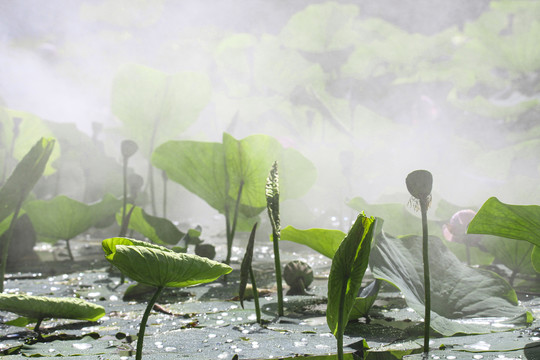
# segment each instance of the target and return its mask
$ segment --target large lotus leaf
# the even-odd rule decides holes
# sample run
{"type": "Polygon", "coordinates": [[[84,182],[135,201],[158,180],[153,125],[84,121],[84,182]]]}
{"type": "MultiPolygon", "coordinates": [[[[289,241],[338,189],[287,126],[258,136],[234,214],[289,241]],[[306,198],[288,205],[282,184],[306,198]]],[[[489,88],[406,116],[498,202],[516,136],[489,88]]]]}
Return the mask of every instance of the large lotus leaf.
{"type": "MultiPolygon", "coordinates": [[[[420,220],[414,215],[406,209],[406,205],[402,204],[394,204],[390,203],[386,204],[370,204],[360,197],[355,197],[348,202],[347,205],[356,210],[371,214],[376,217],[384,219],[384,230],[390,234],[397,236],[400,235],[408,235],[412,234],[416,235],[420,235],[422,231],[420,220]]],[[[430,229],[436,230],[441,227],[437,223],[430,221],[430,229]]]]}
{"type": "Polygon", "coordinates": [[[332,333],[337,337],[342,336],[351,311],[358,295],[364,274],[367,268],[370,256],[371,244],[375,230],[375,218],[369,218],[362,214],[358,217],[345,238],[341,243],[333,258],[328,283],[328,303],[326,315],[328,325],[332,333]],[[341,335],[339,323],[343,325],[341,328],[341,335]]]}
{"type": "Polygon", "coordinates": [[[295,150],[290,148],[283,148],[276,139],[266,135],[253,135],[241,140],[237,140],[224,132],[223,137],[223,144],[207,142],[183,141],[170,141],[163,144],[154,151],[152,158],[153,165],[166,171],[169,179],[179,183],[187,189],[205,200],[210,206],[223,213],[227,204],[233,204],[237,197],[239,186],[243,182],[240,206],[240,213],[249,218],[255,216],[266,208],[265,187],[268,170],[274,161],[278,161],[280,168],[280,185],[282,198],[301,197],[313,184],[316,177],[316,170],[313,164],[295,150]],[[226,184],[228,180],[229,186],[228,194],[226,190],[226,184]]]}
{"type": "Polygon", "coordinates": [[[114,79],[112,93],[112,112],[125,124],[125,132],[141,147],[143,154],[147,155],[151,148],[150,139],[155,135],[154,144],[158,144],[180,133],[193,123],[210,100],[211,86],[207,75],[195,72],[184,72],[170,75],[151,68],[135,64],[129,64],[121,68],[114,79]]]}
{"type": "Polygon", "coordinates": [[[536,246],[535,246],[533,250],[531,255],[531,259],[533,266],[536,271],[540,273],[540,247],[536,246]]]}
{"type": "MultiPolygon", "coordinates": [[[[169,244],[173,245],[178,243],[183,238],[185,234],[178,229],[170,220],[163,218],[152,216],[146,213],[142,208],[135,206],[135,209],[132,211],[128,227],[138,232],[153,242],[159,244],[169,244]]],[[[116,217],[119,224],[121,223],[121,213],[117,213],[116,217]]],[[[127,212],[130,212],[133,205],[129,204],[127,208],[127,212]]]]}
{"type": "Polygon", "coordinates": [[[534,274],[535,272],[531,259],[531,253],[534,247],[534,245],[528,242],[520,241],[516,241],[512,239],[497,237],[486,236],[486,238],[482,240],[482,245],[488,252],[494,256],[496,262],[503,264],[515,273],[528,274],[534,274]]]}
{"type": "MultiPolygon", "coordinates": [[[[0,112],[2,109],[7,116],[0,116],[1,125],[3,126],[2,133],[0,136],[4,146],[10,147],[13,139],[14,118],[20,118],[19,134],[15,142],[13,150],[13,156],[15,160],[21,160],[27,153],[30,148],[43,137],[51,138],[55,138],[55,136],[49,127],[47,123],[37,116],[33,114],[17,110],[0,108],[0,112]]],[[[54,173],[54,169],[51,165],[55,159],[59,157],[61,152],[59,147],[55,147],[49,156],[51,161],[47,163],[43,173],[47,175],[54,173]]]]}
{"type": "Polygon", "coordinates": [[[107,216],[113,215],[121,207],[121,201],[115,198],[111,195],[107,195],[101,202],[91,205],[80,202],[63,195],[61,195],[49,200],[36,200],[25,203],[24,210],[28,213],[37,234],[45,238],[69,240],[89,229],[100,220],[107,216]]]}
{"type": "Polygon", "coordinates": [[[332,259],[339,246],[345,237],[345,233],[339,230],[323,229],[309,229],[305,230],[297,229],[292,226],[288,226],[281,230],[281,240],[286,240],[305,245],[325,256],[332,259]]]}
{"type": "Polygon", "coordinates": [[[105,315],[105,309],[101,306],[78,298],[34,296],[15,294],[0,294],[0,310],[12,312],[25,317],[33,319],[57,318],[96,321],[105,315]]]}
{"type": "Polygon", "coordinates": [[[540,247],[540,206],[534,205],[510,205],[500,202],[497,198],[493,197],[486,201],[468,226],[468,234],[489,234],[519,240],[526,240],[540,247]]]}
{"type": "MultiPolygon", "coordinates": [[[[472,268],[463,264],[445,247],[438,237],[429,236],[429,249],[431,284],[431,328],[445,336],[450,336],[457,333],[485,333],[510,329],[518,325],[522,325],[531,320],[530,314],[518,304],[516,293],[506,281],[493,272],[472,268]]],[[[405,297],[406,303],[422,317],[424,313],[424,294],[422,252],[422,239],[418,236],[411,236],[400,238],[394,238],[383,233],[377,237],[376,246],[372,251],[370,263],[374,277],[388,282],[399,288],[405,297]]]]}
{"type": "Polygon", "coordinates": [[[105,239],[103,245],[107,260],[119,269],[127,276],[140,283],[158,287],[184,287],[213,281],[221,276],[231,272],[232,268],[227,265],[195,255],[175,252],[157,245],[151,246],[146,245],[142,246],[130,239],[120,238],[105,239]]]}
{"type": "Polygon", "coordinates": [[[282,30],[280,36],[284,45],[288,47],[300,50],[312,52],[323,52],[343,49],[349,46],[356,44],[357,34],[354,27],[354,21],[360,11],[356,5],[348,4],[340,4],[336,2],[328,2],[326,3],[309,5],[303,10],[292,16],[289,21],[282,30]]]}
{"type": "Polygon", "coordinates": [[[0,190],[0,221],[6,219],[15,209],[18,204],[22,203],[42,175],[54,147],[55,139],[50,139],[40,138],[19,163],[4,185],[0,190]]]}

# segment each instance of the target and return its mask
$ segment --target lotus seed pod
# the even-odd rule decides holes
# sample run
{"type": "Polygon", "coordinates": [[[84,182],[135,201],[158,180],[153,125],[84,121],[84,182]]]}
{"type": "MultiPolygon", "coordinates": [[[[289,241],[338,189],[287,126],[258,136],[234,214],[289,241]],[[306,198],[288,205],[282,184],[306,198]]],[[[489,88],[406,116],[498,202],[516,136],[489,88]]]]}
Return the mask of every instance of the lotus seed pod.
{"type": "Polygon", "coordinates": [[[287,294],[290,295],[301,295],[306,293],[305,291],[313,281],[314,278],[313,271],[309,264],[299,260],[295,260],[286,264],[283,270],[283,277],[285,281],[290,288],[287,294]]]}
{"type": "Polygon", "coordinates": [[[413,197],[420,200],[426,199],[430,196],[432,189],[433,178],[431,173],[426,170],[417,170],[412,172],[407,176],[406,181],[406,185],[408,190],[413,197]]]}
{"type": "Polygon", "coordinates": [[[124,158],[128,158],[135,154],[138,150],[138,146],[134,141],[130,140],[123,140],[121,144],[121,149],[122,155],[124,158]]]}
{"type": "Polygon", "coordinates": [[[216,252],[215,248],[213,245],[209,244],[197,244],[195,248],[195,254],[202,257],[205,257],[211,260],[215,258],[216,252]]]}

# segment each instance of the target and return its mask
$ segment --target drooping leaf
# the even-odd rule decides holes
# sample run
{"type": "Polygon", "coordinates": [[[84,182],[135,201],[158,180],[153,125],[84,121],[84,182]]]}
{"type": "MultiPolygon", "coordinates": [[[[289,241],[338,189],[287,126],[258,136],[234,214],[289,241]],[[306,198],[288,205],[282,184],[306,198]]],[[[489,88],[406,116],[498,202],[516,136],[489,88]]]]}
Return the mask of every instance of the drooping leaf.
{"type": "Polygon", "coordinates": [[[349,320],[352,320],[367,316],[377,297],[380,289],[381,280],[377,279],[370,283],[365,287],[360,289],[360,291],[354,302],[353,306],[349,315],[349,320]]]}
{"type": "Polygon", "coordinates": [[[255,224],[252,229],[248,242],[245,254],[241,264],[240,274],[239,297],[240,303],[243,309],[244,308],[243,301],[247,283],[249,277],[253,254],[254,247],[254,243],[257,224],[255,224]]]}
{"type": "Polygon", "coordinates": [[[305,245],[325,256],[332,259],[339,246],[345,237],[345,233],[339,230],[321,229],[311,229],[303,230],[297,229],[292,226],[288,226],[281,230],[281,240],[286,240],[305,245]]]}
{"type": "Polygon", "coordinates": [[[0,221],[4,220],[14,211],[17,204],[25,199],[44,172],[45,167],[54,148],[55,140],[43,138],[35,143],[35,144],[19,163],[0,191],[0,221]]]}
{"type": "Polygon", "coordinates": [[[69,240],[82,233],[97,223],[105,217],[112,215],[121,207],[121,201],[110,194],[104,197],[102,201],[91,205],[86,204],[62,195],[56,197],[50,200],[37,200],[31,201],[25,204],[24,209],[29,216],[35,229],[37,234],[45,238],[56,239],[69,240]]]}
{"type": "MultiPolygon", "coordinates": [[[[168,219],[153,216],[146,213],[142,208],[135,206],[130,218],[128,228],[133,229],[157,244],[169,244],[173,245],[178,243],[185,235],[168,219]]],[[[121,213],[117,213],[116,217],[119,224],[121,223],[121,213]]],[[[126,213],[127,211],[128,214],[133,206],[132,204],[128,204],[126,213]]]]}
{"type": "MultiPolygon", "coordinates": [[[[431,328],[445,336],[450,336],[457,333],[484,333],[495,331],[507,330],[518,325],[522,325],[530,320],[530,314],[518,304],[516,293],[506,281],[493,272],[472,268],[459,261],[443,244],[439,238],[431,236],[429,248],[431,283],[431,328]]],[[[376,245],[371,253],[371,264],[374,277],[389,282],[401,290],[409,307],[415,310],[422,317],[424,313],[424,290],[422,256],[422,242],[420,236],[409,236],[401,238],[395,238],[383,233],[377,237],[376,245]]]]}
{"type": "Polygon", "coordinates": [[[125,124],[124,128],[131,138],[139,144],[144,155],[150,154],[150,134],[155,134],[153,145],[157,145],[183,131],[197,119],[201,111],[209,103],[211,92],[211,84],[206,74],[195,72],[185,72],[174,74],[167,74],[155,69],[136,64],[128,64],[121,68],[114,78],[112,93],[112,112],[125,124]]]}
{"type": "Polygon", "coordinates": [[[158,287],[183,287],[203,283],[212,282],[221,276],[231,272],[232,268],[227,265],[195,255],[182,253],[176,253],[164,247],[124,238],[111,238],[103,240],[102,245],[108,261],[118,268],[127,276],[141,283],[158,287]]]}
{"type": "Polygon", "coordinates": [[[96,321],[100,318],[105,315],[105,310],[102,306],[77,298],[36,296],[13,294],[0,294],[0,309],[4,311],[9,311],[28,318],[35,319],[57,318],[96,321]]]}
{"type": "Polygon", "coordinates": [[[496,198],[492,197],[486,201],[473,219],[469,225],[467,232],[470,234],[489,234],[519,240],[525,240],[530,242],[535,245],[540,246],[540,206],[534,205],[511,205],[503,203],[496,198]]]}
{"type": "Polygon", "coordinates": [[[340,245],[333,258],[328,283],[328,303],[326,316],[328,325],[332,333],[337,337],[343,335],[343,333],[339,334],[339,328],[338,323],[342,324],[341,331],[344,331],[349,315],[359,291],[365,271],[367,268],[370,255],[371,244],[375,228],[375,218],[369,218],[362,214],[358,217],[347,235],[340,245]]]}
{"type": "Polygon", "coordinates": [[[21,327],[25,327],[27,325],[31,323],[34,323],[38,321],[38,319],[34,319],[23,316],[21,317],[19,317],[16,319],[5,322],[6,325],[21,327]]]}

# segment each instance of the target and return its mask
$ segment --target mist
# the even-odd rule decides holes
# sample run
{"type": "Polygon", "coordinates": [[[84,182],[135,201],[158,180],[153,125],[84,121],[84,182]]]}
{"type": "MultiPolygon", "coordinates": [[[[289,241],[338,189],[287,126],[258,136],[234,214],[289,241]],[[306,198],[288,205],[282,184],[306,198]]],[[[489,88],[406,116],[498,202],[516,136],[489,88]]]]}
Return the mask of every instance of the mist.
{"type": "MultiPolygon", "coordinates": [[[[405,175],[416,169],[427,169],[434,174],[434,203],[443,199],[457,206],[479,208],[491,195],[512,204],[535,204],[540,201],[538,144],[540,103],[540,52],[522,50],[537,45],[525,38],[538,33],[538,21],[530,20],[531,29],[521,29],[515,17],[527,19],[527,9],[504,9],[505,1],[358,1],[354,2],[294,1],[59,1],[24,0],[0,2],[0,100],[4,108],[27,112],[52,122],[76,124],[77,128],[91,137],[94,121],[105,126],[99,138],[107,155],[120,160],[118,141],[131,137],[112,110],[111,97],[115,77],[126,64],[139,64],[169,74],[192,72],[208,75],[212,97],[193,123],[182,132],[170,134],[170,138],[220,142],[224,131],[239,139],[259,132],[274,136],[285,146],[296,148],[316,165],[319,179],[304,197],[284,205],[286,223],[301,223],[308,226],[318,222],[317,217],[350,219],[355,212],[344,204],[358,195],[371,203],[407,203],[405,175]],[[524,40],[512,50],[508,36],[524,40]],[[517,66],[510,58],[527,57],[517,66]]],[[[171,212],[176,217],[196,217],[212,213],[206,204],[176,184],[171,184],[171,212]]],[[[138,174],[145,174],[146,154],[139,154],[131,165],[138,174]]],[[[345,227],[343,222],[327,220],[328,226],[345,227]]]]}

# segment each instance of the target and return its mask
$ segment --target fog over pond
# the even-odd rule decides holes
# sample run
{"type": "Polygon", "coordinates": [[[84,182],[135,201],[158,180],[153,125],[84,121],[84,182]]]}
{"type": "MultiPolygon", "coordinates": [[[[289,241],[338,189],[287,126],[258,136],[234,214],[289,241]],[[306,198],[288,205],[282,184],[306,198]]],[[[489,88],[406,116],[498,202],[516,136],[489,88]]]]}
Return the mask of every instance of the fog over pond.
{"type": "MultiPolygon", "coordinates": [[[[478,207],[492,195],[507,203],[540,204],[540,121],[540,52],[537,45],[540,34],[540,6],[511,5],[506,1],[307,1],[263,0],[249,1],[164,1],[102,1],[26,0],[0,2],[0,103],[3,107],[31,113],[53,122],[76,123],[79,129],[92,135],[92,122],[104,123],[104,130],[99,136],[109,156],[120,160],[119,141],[130,137],[123,122],[112,112],[111,97],[115,77],[126,64],[140,64],[166,73],[197,72],[209,78],[211,98],[186,131],[170,134],[170,138],[220,142],[224,131],[239,139],[258,132],[274,136],[285,146],[294,147],[315,163],[318,171],[318,182],[302,200],[310,208],[325,209],[330,217],[354,213],[344,203],[357,195],[373,203],[408,201],[404,179],[414,169],[428,169],[434,174],[434,200],[444,199],[456,205],[478,207]]],[[[202,211],[209,207],[171,182],[169,208],[182,207],[178,216],[187,216],[191,205],[202,211]]],[[[132,164],[138,173],[145,174],[147,155],[138,153],[132,164]]],[[[304,208],[292,203],[290,213],[304,208]]]]}

